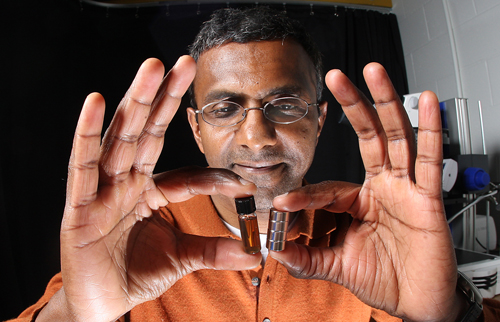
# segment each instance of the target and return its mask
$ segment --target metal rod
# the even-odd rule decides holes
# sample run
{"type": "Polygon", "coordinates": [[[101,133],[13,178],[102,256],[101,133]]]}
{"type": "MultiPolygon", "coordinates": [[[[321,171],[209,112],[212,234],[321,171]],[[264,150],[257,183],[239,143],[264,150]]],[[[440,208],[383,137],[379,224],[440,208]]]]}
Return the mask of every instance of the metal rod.
{"type": "MultiPolygon", "coordinates": [[[[469,249],[473,251],[475,247],[476,239],[476,223],[477,207],[475,203],[470,209],[470,215],[472,219],[472,224],[470,228],[471,237],[469,245],[470,247],[469,249]]],[[[476,194],[471,194],[472,198],[476,200],[477,196],[476,194]]]]}
{"type": "Polygon", "coordinates": [[[486,215],[486,253],[489,253],[490,245],[490,235],[489,226],[490,208],[490,202],[488,198],[486,201],[486,211],[485,209],[486,215]]]}
{"type": "Polygon", "coordinates": [[[486,149],[485,139],[484,128],[483,118],[481,101],[478,101],[480,122],[481,133],[483,150],[483,154],[485,155],[487,154],[486,149]]]}
{"type": "Polygon", "coordinates": [[[465,134],[467,137],[468,142],[469,146],[469,154],[473,154],[473,145],[471,132],[471,128],[470,111],[468,106],[468,102],[466,102],[465,107],[465,113],[466,119],[464,125],[466,127],[466,131],[465,134]]]}
{"type": "Polygon", "coordinates": [[[468,108],[468,100],[464,98],[457,98],[455,102],[456,102],[457,119],[457,129],[459,140],[460,150],[460,154],[472,154],[471,142],[470,127],[469,115],[468,108]]]}
{"type": "Polygon", "coordinates": [[[494,191],[490,192],[487,194],[480,196],[475,200],[470,203],[461,210],[454,215],[449,219],[447,221],[449,225],[452,222],[463,213],[471,207],[473,206],[482,200],[489,197],[493,196],[498,193],[498,189],[494,191]]]}
{"type": "Polygon", "coordinates": [[[457,42],[455,38],[455,29],[453,24],[450,5],[448,0],[442,0],[444,9],[447,26],[448,30],[448,34],[451,46],[451,50],[455,74],[456,85],[457,89],[458,97],[463,97],[463,84],[461,74],[462,68],[461,68],[458,56],[457,42]]]}

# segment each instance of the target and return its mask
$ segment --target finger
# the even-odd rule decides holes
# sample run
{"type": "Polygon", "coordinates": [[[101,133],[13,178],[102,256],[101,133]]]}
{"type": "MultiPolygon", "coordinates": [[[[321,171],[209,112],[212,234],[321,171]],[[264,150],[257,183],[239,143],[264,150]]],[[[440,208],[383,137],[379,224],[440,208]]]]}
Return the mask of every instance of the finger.
{"type": "Polygon", "coordinates": [[[349,211],[355,202],[361,188],[361,186],[356,184],[337,181],[326,181],[318,184],[312,184],[293,190],[286,194],[276,197],[273,201],[273,205],[276,209],[293,212],[303,209],[325,209],[332,212],[340,213],[349,211]]]}
{"type": "Polygon", "coordinates": [[[95,200],[96,196],[99,175],[98,166],[102,126],[104,117],[105,105],[103,97],[97,93],[93,93],[88,96],[85,101],[80,115],[75,133],[68,169],[68,179],[66,204],[71,208],[78,208],[86,205],[95,200]]]}
{"type": "Polygon", "coordinates": [[[367,84],[376,106],[377,112],[383,127],[387,141],[389,157],[392,172],[395,177],[411,177],[414,181],[414,167],[416,147],[413,129],[401,102],[399,96],[395,90],[391,81],[385,70],[380,64],[373,63],[366,66],[364,70],[364,76],[367,84]]]}
{"type": "Polygon", "coordinates": [[[229,270],[248,270],[256,267],[261,263],[262,257],[260,253],[251,255],[246,253],[240,241],[224,238],[210,238],[184,234],[180,241],[182,248],[187,254],[186,256],[180,256],[189,260],[187,266],[193,271],[204,269],[229,270]]]}
{"type": "Polygon", "coordinates": [[[196,195],[208,195],[223,194],[233,198],[251,195],[256,192],[256,186],[252,183],[243,179],[231,171],[224,169],[204,168],[192,166],[179,169],[163,173],[155,176],[155,181],[157,186],[164,196],[170,202],[181,202],[189,199],[196,195]]]}
{"type": "Polygon", "coordinates": [[[138,138],[142,131],[150,113],[150,109],[155,96],[164,74],[164,69],[162,63],[156,59],[148,59],[141,66],[132,84],[124,97],[120,103],[113,119],[104,137],[102,147],[102,156],[100,162],[103,172],[101,175],[101,184],[123,181],[127,176],[136,157],[136,150],[138,138]]]}
{"type": "Polygon", "coordinates": [[[176,64],[169,72],[163,81],[154,100],[152,110],[139,140],[136,157],[133,167],[139,172],[147,175],[151,175],[162,150],[165,132],[180,104],[183,96],[194,78],[196,71],[196,65],[194,59],[189,56],[181,56],[176,64]]]}
{"type": "Polygon", "coordinates": [[[358,90],[342,72],[338,70],[331,70],[325,77],[326,84],[339,103],[354,129],[359,139],[359,147],[365,169],[368,177],[376,175],[391,165],[387,156],[386,137],[376,111],[371,104],[362,93],[358,90]]]}
{"type": "Polygon", "coordinates": [[[442,151],[442,132],[439,102],[435,94],[431,92],[425,92],[420,96],[419,103],[419,113],[418,146],[415,173],[417,185],[435,196],[440,196],[441,192],[441,180],[436,180],[442,176],[442,162],[443,158],[442,151]]]}

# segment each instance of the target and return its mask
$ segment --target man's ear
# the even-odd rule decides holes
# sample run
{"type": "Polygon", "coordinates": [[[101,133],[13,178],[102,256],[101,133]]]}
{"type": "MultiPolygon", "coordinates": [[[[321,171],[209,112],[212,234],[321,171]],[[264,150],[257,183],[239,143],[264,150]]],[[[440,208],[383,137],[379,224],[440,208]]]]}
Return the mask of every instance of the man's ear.
{"type": "Polygon", "coordinates": [[[198,115],[192,107],[188,107],[187,110],[187,114],[188,120],[192,130],[194,138],[201,152],[204,153],[204,150],[201,136],[199,122],[198,123],[199,118],[198,115]]]}
{"type": "Polygon", "coordinates": [[[320,135],[326,120],[327,112],[328,101],[323,101],[319,104],[318,108],[319,108],[318,123],[318,128],[317,137],[318,139],[320,135]]]}

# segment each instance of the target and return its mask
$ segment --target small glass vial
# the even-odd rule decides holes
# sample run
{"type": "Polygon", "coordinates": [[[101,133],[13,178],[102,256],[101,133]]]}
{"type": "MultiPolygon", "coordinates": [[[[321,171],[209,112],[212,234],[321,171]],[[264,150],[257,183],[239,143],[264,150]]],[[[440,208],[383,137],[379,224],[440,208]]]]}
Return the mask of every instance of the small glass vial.
{"type": "Polygon", "coordinates": [[[256,209],[254,197],[250,196],[251,197],[237,198],[235,199],[236,209],[239,216],[239,222],[241,234],[241,238],[243,242],[245,251],[250,254],[254,254],[260,252],[261,249],[259,232],[258,225],[257,216],[255,212],[256,209]]]}

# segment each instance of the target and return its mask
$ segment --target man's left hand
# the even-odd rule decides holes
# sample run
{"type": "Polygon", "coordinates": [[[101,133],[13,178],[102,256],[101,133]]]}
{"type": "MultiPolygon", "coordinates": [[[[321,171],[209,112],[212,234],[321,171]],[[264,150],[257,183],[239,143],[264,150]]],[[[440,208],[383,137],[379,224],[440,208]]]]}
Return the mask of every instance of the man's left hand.
{"type": "Polygon", "coordinates": [[[331,248],[315,248],[289,243],[283,252],[271,252],[271,256],[283,263],[292,275],[301,278],[323,279],[343,285],[364,302],[371,306],[411,321],[455,321],[462,300],[456,293],[457,269],[453,246],[441,196],[442,138],[439,103],[433,92],[424,92],[420,97],[419,110],[418,148],[415,142],[413,130],[399,98],[382,66],[372,63],[365,68],[364,75],[376,107],[338,70],[331,70],[326,77],[327,86],[341,105],[358,136],[360,150],[366,172],[365,181],[361,187],[347,183],[329,182],[304,187],[274,199],[274,206],[282,210],[295,211],[306,208],[313,209],[324,208],[335,213],[347,212],[352,215],[353,221],[342,244],[331,248]]]}

